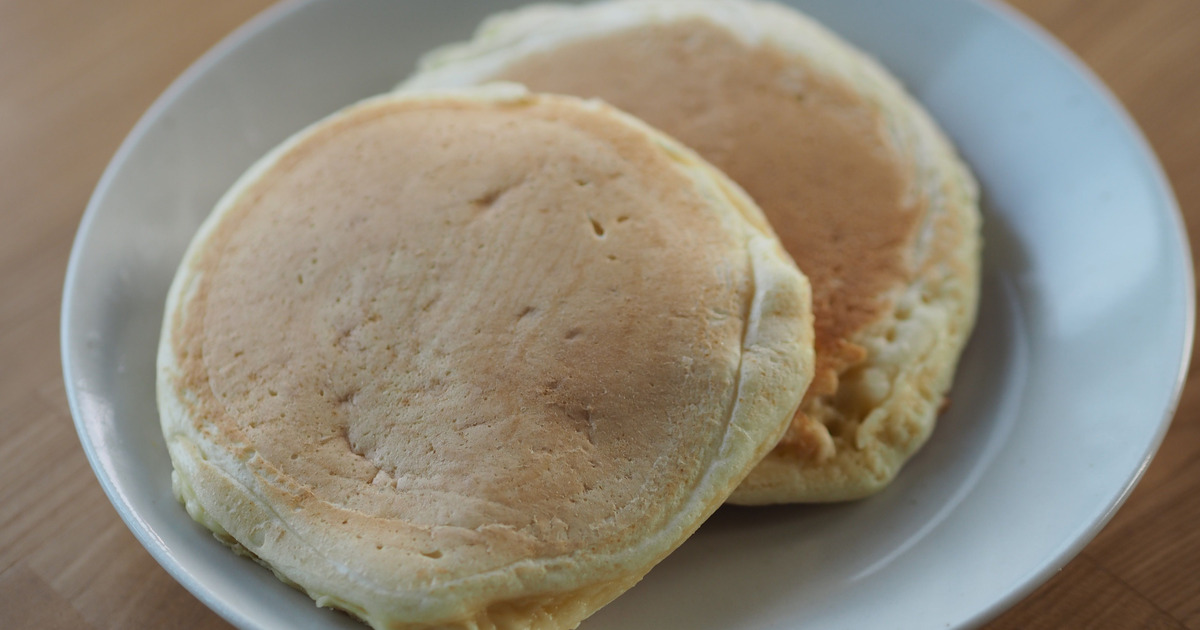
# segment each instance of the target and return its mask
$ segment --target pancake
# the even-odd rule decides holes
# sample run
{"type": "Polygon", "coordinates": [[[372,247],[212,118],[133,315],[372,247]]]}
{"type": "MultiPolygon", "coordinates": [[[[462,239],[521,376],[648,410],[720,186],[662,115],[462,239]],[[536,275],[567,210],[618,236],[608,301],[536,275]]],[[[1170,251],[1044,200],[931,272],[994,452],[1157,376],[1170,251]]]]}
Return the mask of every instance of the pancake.
{"type": "Polygon", "coordinates": [[[813,372],[809,287],[747,195],[694,153],[631,117],[598,102],[530,94],[514,84],[477,89],[384,96],[350,107],[297,134],[250,169],[218,204],[189,247],[169,293],[158,358],[158,403],[177,496],[191,515],[237,551],[254,558],[325,606],[346,610],[376,628],[571,627],[635,583],[711,514],[783,434],[813,372]]]}
{"type": "Polygon", "coordinates": [[[496,80],[521,82],[533,90],[602,99],[679,139],[729,175],[754,198],[813,287],[817,364],[815,379],[782,442],[747,479],[730,500],[744,504],[839,501],[864,497],[884,488],[930,435],[974,320],[978,297],[980,244],[976,184],[927,114],[882,67],[819,25],[790,9],[767,3],[691,0],[619,0],[582,6],[536,5],[486,20],[472,41],[431,52],[402,88],[466,85],[496,80]]]}

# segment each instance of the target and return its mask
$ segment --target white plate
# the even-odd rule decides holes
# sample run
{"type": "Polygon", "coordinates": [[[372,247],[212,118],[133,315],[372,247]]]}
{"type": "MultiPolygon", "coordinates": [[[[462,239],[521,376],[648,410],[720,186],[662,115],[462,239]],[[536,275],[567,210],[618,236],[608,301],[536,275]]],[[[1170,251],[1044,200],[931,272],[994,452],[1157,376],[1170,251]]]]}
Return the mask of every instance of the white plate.
{"type": "MultiPolygon", "coordinates": [[[[836,506],[722,510],[641,584],[585,623],[584,628],[945,628],[977,625],[1012,604],[1068,561],[1113,514],[1147,465],[1171,418],[1191,344],[1193,301],[1190,257],[1175,202],[1155,159],[1125,113],[1080,64],[1028,23],[997,7],[959,0],[803,0],[797,4],[885,62],[933,112],[977,171],[985,193],[985,282],[978,328],[961,365],[951,405],[930,442],[889,489],[870,500],[836,506]]],[[[160,434],[154,398],[154,358],[165,292],[187,242],[218,197],[253,160],[294,131],[345,104],[389,88],[409,72],[418,54],[438,44],[467,38],[484,14],[516,3],[315,0],[278,6],[236,32],[193,66],[148,111],[121,147],[95,191],[78,233],[66,281],[61,329],[65,380],[80,439],[105,492],[139,540],[177,580],[226,619],[243,628],[361,627],[344,615],[323,610],[255,564],[230,553],[190,519],[170,495],[169,462],[160,434]]]]}

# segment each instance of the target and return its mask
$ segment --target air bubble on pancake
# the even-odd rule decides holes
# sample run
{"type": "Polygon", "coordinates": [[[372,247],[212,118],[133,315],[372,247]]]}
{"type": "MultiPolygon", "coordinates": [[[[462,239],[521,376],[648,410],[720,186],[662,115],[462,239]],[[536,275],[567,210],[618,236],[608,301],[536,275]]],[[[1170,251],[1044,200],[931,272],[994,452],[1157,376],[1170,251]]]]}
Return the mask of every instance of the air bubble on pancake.
{"type": "Polygon", "coordinates": [[[339,404],[345,405],[353,403],[359,391],[356,387],[351,387],[339,394],[336,401],[339,404]]]}
{"type": "Polygon", "coordinates": [[[490,209],[505,191],[504,189],[499,189],[487,193],[484,195],[472,201],[473,206],[478,209],[490,209]]]}
{"type": "Polygon", "coordinates": [[[474,208],[481,211],[488,210],[496,206],[504,196],[508,193],[524,184],[525,180],[523,179],[514,183],[496,188],[487,192],[481,196],[473,200],[471,204],[474,208]]]}
{"type": "Polygon", "coordinates": [[[589,216],[589,220],[591,224],[593,231],[598,238],[604,238],[605,234],[604,228],[600,222],[593,218],[589,216]]]}

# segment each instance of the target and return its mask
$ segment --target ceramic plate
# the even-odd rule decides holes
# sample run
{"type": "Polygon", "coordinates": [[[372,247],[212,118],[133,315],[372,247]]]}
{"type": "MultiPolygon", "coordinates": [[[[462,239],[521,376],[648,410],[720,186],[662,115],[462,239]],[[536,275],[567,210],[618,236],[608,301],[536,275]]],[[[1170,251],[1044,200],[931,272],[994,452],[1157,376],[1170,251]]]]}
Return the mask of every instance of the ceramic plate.
{"type": "MultiPolygon", "coordinates": [[[[966,0],[803,0],[795,3],[883,61],[936,116],[978,174],[984,192],[985,240],[983,296],[977,329],[961,363],[951,404],[930,441],[888,490],[866,501],[822,507],[724,508],[638,586],[586,622],[583,628],[954,628],[976,626],[1014,603],[1068,561],[1108,520],[1145,469],[1172,416],[1190,346],[1193,315],[1191,262],[1178,210],[1158,164],[1129,118],[1098,82],[1063,49],[1027,22],[1003,8],[966,0]]],[[[421,51],[467,37],[485,14],[516,2],[319,0],[280,5],[248,23],[196,63],[147,112],[110,163],[83,218],[69,265],[63,305],[62,346],[66,385],[81,442],[106,493],[137,538],[174,577],[219,614],[241,628],[361,628],[345,615],[315,608],[306,596],[281,584],[266,570],[229,552],[191,520],[171,496],[169,459],[159,431],[154,392],[155,352],[167,286],[193,232],[221,194],[250,163],[293,132],[348,103],[388,89],[408,74],[421,51]]]]}

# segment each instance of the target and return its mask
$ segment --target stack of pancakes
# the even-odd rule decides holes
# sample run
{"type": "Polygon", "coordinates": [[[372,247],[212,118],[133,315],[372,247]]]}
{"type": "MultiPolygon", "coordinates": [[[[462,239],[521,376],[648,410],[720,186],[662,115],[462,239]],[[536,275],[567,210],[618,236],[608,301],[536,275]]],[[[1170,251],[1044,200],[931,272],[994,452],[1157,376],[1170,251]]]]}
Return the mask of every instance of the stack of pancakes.
{"type": "Polygon", "coordinates": [[[641,579],[725,501],[747,504],[831,501],[864,497],[884,487],[930,434],[974,318],[979,276],[978,210],[972,177],[926,114],[882,68],[813,22],[778,5],[725,0],[614,0],[586,6],[538,5],[487,20],[472,42],[435,51],[397,91],[350,107],[304,130],[262,159],[224,196],[192,242],[170,291],[159,354],[158,399],[177,494],[193,518],[324,605],[344,609],[377,628],[570,628],[641,579]]]}

